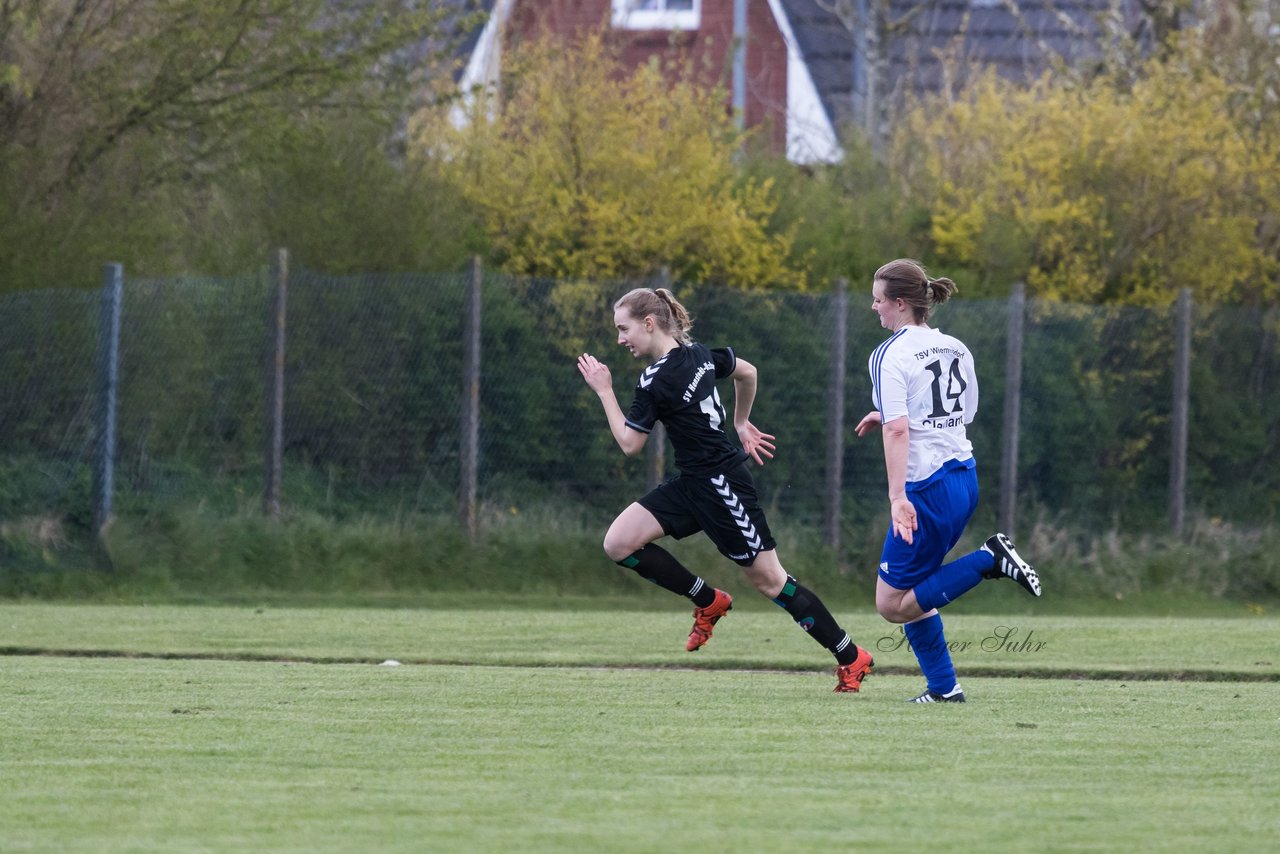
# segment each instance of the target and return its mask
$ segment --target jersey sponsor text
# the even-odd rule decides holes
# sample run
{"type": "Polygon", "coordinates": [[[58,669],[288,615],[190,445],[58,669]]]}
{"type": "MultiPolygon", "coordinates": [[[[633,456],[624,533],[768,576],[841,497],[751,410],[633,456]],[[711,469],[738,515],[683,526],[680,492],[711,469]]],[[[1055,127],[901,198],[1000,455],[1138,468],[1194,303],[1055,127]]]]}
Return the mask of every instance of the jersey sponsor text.
{"type": "Polygon", "coordinates": [[[715,369],[714,362],[707,361],[696,370],[693,378],[689,383],[683,395],[683,400],[687,403],[691,401],[692,396],[701,380],[706,373],[715,369]]]}

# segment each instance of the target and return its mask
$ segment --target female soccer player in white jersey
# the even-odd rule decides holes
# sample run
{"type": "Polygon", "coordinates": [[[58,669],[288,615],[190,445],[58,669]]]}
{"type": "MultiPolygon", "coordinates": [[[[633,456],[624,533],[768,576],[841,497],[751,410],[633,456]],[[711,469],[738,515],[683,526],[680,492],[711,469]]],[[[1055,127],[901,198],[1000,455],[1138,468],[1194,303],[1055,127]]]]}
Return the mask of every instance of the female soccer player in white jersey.
{"type": "Polygon", "coordinates": [[[702,530],[724,555],[741,566],[754,587],[788,612],[798,625],[837,658],[837,692],[856,692],[874,663],[869,652],[853,643],[816,595],[787,574],[780,562],[746,462],[749,457],[760,465],[773,456],[773,436],[761,432],[748,420],[756,393],[757,369],[728,348],[712,350],[690,338],[691,321],[687,312],[668,289],[633,289],[616,302],[614,317],[619,343],[636,357],[651,361],[638,380],[630,409],[624,414],[616,398],[609,369],[588,353],[578,358],[579,371],[601,400],[613,437],[626,455],[639,454],[655,424],[661,420],[671,441],[679,474],[624,509],[607,531],[603,548],[609,558],[669,591],[690,599],[695,604],[694,623],[685,648],[693,652],[709,641],[714,625],[732,607],[729,593],[710,587],[654,541],[668,535],[680,539],[702,530]],[[727,419],[714,382],[732,377],[735,391],[734,425],[742,447],[730,441],[723,427],[727,419]]]}
{"type": "Polygon", "coordinates": [[[930,279],[919,262],[900,258],[881,267],[873,279],[872,308],[892,335],[875,350],[869,359],[874,409],[855,428],[860,437],[882,427],[891,518],[882,553],[876,589],[877,610],[888,622],[901,623],[927,681],[927,688],[913,702],[964,702],[937,611],[987,578],[1010,577],[1036,597],[1042,593],[1036,572],[1019,556],[1008,536],[997,532],[976,551],[944,565],[943,560],[958,541],[977,506],[978,486],[975,464],[965,428],[974,418],[978,404],[978,384],[971,353],[961,341],[926,325],[933,307],[946,301],[957,288],[949,278],[930,279]]]}

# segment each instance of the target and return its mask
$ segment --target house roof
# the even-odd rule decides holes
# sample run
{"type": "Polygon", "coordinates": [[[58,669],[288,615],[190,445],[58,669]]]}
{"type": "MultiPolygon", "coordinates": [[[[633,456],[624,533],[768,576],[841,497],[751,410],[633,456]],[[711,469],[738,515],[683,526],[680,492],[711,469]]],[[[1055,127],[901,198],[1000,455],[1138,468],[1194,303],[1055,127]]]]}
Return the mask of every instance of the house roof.
{"type": "MultiPolygon", "coordinates": [[[[1111,28],[1137,33],[1139,20],[1136,0],[890,0],[888,13],[889,29],[896,31],[888,40],[884,79],[877,81],[877,93],[895,100],[908,92],[938,92],[944,85],[943,55],[957,60],[955,68],[962,74],[991,66],[1005,78],[1030,82],[1061,60],[1072,65],[1098,57],[1111,28]]],[[[867,93],[867,52],[861,38],[832,11],[833,3],[814,0],[779,0],[829,116],[837,128],[856,116],[867,93]]]]}
{"type": "Polygon", "coordinates": [[[481,39],[487,22],[498,0],[428,0],[429,4],[441,14],[438,26],[432,34],[407,51],[407,60],[419,64],[428,63],[433,73],[450,74],[455,84],[460,82],[466,67],[481,39]]]}
{"type": "Polygon", "coordinates": [[[839,128],[848,122],[852,114],[852,95],[854,87],[854,36],[833,13],[823,8],[814,0],[779,0],[789,21],[797,49],[809,71],[821,101],[833,127],[839,128]]]}

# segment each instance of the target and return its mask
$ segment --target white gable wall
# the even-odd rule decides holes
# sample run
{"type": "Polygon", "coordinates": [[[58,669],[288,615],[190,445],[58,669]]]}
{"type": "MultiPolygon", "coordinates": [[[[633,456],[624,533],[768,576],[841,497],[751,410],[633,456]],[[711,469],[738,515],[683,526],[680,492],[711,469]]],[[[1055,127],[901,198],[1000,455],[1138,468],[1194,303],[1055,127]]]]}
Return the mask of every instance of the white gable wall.
{"type": "Polygon", "coordinates": [[[769,0],[770,7],[787,47],[788,62],[787,71],[786,154],[792,162],[804,164],[819,162],[832,163],[840,161],[843,156],[834,128],[826,112],[784,10],[778,0],[769,0]]]}
{"type": "Polygon", "coordinates": [[[501,74],[502,48],[503,34],[514,5],[515,0],[496,0],[477,42],[468,59],[467,64],[458,83],[459,89],[462,93],[462,103],[451,110],[451,120],[455,127],[461,128],[467,124],[467,109],[474,100],[474,91],[478,88],[491,89],[499,82],[501,74]]]}

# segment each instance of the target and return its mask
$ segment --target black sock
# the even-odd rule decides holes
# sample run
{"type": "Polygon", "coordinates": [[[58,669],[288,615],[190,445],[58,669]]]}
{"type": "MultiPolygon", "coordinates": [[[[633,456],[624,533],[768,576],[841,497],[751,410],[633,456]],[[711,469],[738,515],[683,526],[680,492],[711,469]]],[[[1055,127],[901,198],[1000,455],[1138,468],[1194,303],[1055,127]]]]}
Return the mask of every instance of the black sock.
{"type": "Polygon", "coordinates": [[[857,656],[857,647],[840,627],[817,595],[788,575],[782,591],[773,601],[787,611],[799,626],[803,629],[816,641],[832,653],[840,665],[852,664],[857,656]]]}
{"type": "Polygon", "coordinates": [[[699,608],[708,607],[714,601],[715,589],[687,569],[673,556],[660,546],[650,543],[616,563],[635,572],[642,577],[669,591],[688,598],[699,608]]]}

